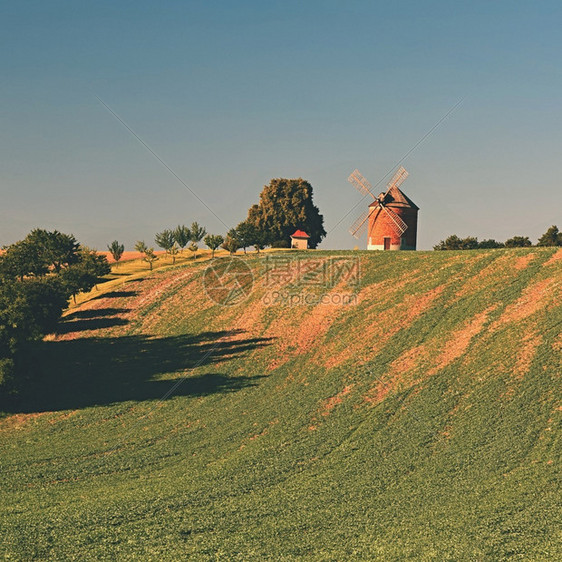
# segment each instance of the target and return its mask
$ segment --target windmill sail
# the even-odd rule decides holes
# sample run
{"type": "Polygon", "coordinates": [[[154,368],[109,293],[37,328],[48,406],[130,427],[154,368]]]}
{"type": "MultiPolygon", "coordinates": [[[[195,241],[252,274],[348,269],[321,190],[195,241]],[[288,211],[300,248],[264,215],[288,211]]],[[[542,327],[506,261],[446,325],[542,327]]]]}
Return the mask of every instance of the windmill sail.
{"type": "Polygon", "coordinates": [[[370,213],[370,210],[367,210],[358,217],[354,222],[351,227],[349,231],[354,237],[358,239],[364,233],[370,213]]]}
{"type": "Polygon", "coordinates": [[[387,185],[387,189],[385,195],[393,187],[399,187],[407,178],[409,174],[405,169],[405,168],[401,166],[387,185]]]}
{"type": "Polygon", "coordinates": [[[370,194],[375,200],[376,198],[372,192],[372,187],[370,183],[365,179],[357,169],[352,172],[348,178],[348,181],[358,189],[358,191],[364,195],[370,194]]]}
{"type": "Polygon", "coordinates": [[[408,226],[398,215],[386,206],[381,206],[388,215],[391,220],[396,233],[400,236],[405,232],[408,226]]]}

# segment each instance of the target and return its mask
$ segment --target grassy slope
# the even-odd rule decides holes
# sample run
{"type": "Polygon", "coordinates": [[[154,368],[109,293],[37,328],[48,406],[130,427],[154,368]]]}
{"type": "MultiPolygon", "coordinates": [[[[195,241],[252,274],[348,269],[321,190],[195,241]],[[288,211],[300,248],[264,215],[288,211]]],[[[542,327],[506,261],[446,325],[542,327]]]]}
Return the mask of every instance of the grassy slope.
{"type": "MultiPolygon", "coordinates": [[[[551,249],[361,254],[363,259],[359,306],[265,307],[261,301],[265,290],[258,281],[248,302],[227,308],[211,304],[200,287],[205,264],[183,266],[135,279],[82,305],[68,317],[57,337],[41,344],[41,381],[23,399],[20,411],[0,420],[1,469],[0,548],[12,558],[103,559],[138,557],[145,559],[289,559],[308,558],[330,560],[377,558],[422,560],[557,559],[562,558],[560,508],[560,401],[562,294],[562,258],[551,249]],[[160,399],[185,373],[188,377],[165,402],[160,399]]],[[[259,281],[262,261],[249,259],[259,281]]],[[[342,254],[316,252],[314,257],[342,254]]]]}

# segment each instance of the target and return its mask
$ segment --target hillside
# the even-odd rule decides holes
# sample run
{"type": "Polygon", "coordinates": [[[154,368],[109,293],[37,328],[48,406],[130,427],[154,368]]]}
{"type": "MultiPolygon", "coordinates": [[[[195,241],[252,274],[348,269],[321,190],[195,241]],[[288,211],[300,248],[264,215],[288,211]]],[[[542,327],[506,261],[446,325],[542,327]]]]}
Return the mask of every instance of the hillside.
{"type": "MultiPolygon", "coordinates": [[[[38,346],[36,378],[13,411],[0,420],[0,504],[1,552],[9,559],[219,559],[544,560],[562,559],[560,438],[561,396],[562,250],[536,249],[393,253],[321,252],[294,255],[336,261],[360,255],[360,283],[356,288],[341,280],[325,290],[331,303],[294,306],[268,301],[271,281],[264,257],[244,257],[255,278],[248,299],[227,307],[212,302],[202,286],[207,262],[160,270],[97,294],[66,316],[57,333],[38,346]],[[339,306],[338,294],[356,293],[358,303],[339,306]]],[[[317,295],[324,289],[304,278],[302,291],[317,295]]]]}

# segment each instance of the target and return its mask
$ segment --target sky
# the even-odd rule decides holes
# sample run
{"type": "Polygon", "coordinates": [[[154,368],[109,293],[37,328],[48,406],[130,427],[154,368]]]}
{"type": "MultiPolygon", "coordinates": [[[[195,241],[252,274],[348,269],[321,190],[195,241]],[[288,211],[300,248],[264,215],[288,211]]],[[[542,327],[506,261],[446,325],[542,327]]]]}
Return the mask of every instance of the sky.
{"type": "Polygon", "coordinates": [[[102,250],[115,238],[131,250],[138,239],[152,244],[156,231],[196,221],[218,235],[242,221],[271,177],[306,178],[311,184],[328,233],[320,249],[366,248],[366,238],[356,241],[347,230],[368,203],[346,180],[355,167],[380,191],[400,164],[411,173],[401,189],[419,206],[418,249],[428,249],[451,233],[503,240],[514,235],[528,235],[534,242],[552,223],[562,227],[561,151],[562,147],[562,3],[555,1],[344,1],[254,1],[83,2],[3,1],[0,5],[0,245],[13,243],[36,226],[74,234],[81,243],[102,250]]]}

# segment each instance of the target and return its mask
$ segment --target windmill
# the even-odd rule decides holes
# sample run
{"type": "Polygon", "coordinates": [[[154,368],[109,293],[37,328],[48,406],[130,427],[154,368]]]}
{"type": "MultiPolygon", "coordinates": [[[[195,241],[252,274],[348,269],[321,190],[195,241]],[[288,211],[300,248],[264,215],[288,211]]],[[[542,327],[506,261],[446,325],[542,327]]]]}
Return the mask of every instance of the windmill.
{"type": "Polygon", "coordinates": [[[373,200],[366,211],[359,216],[350,228],[350,232],[355,238],[359,238],[364,232],[367,226],[369,234],[368,249],[415,249],[416,243],[417,217],[418,208],[399,188],[408,176],[408,172],[401,166],[386,187],[386,191],[376,196],[372,192],[372,186],[361,174],[357,169],[349,176],[348,181],[354,185],[363,196],[370,195],[373,200]]]}

